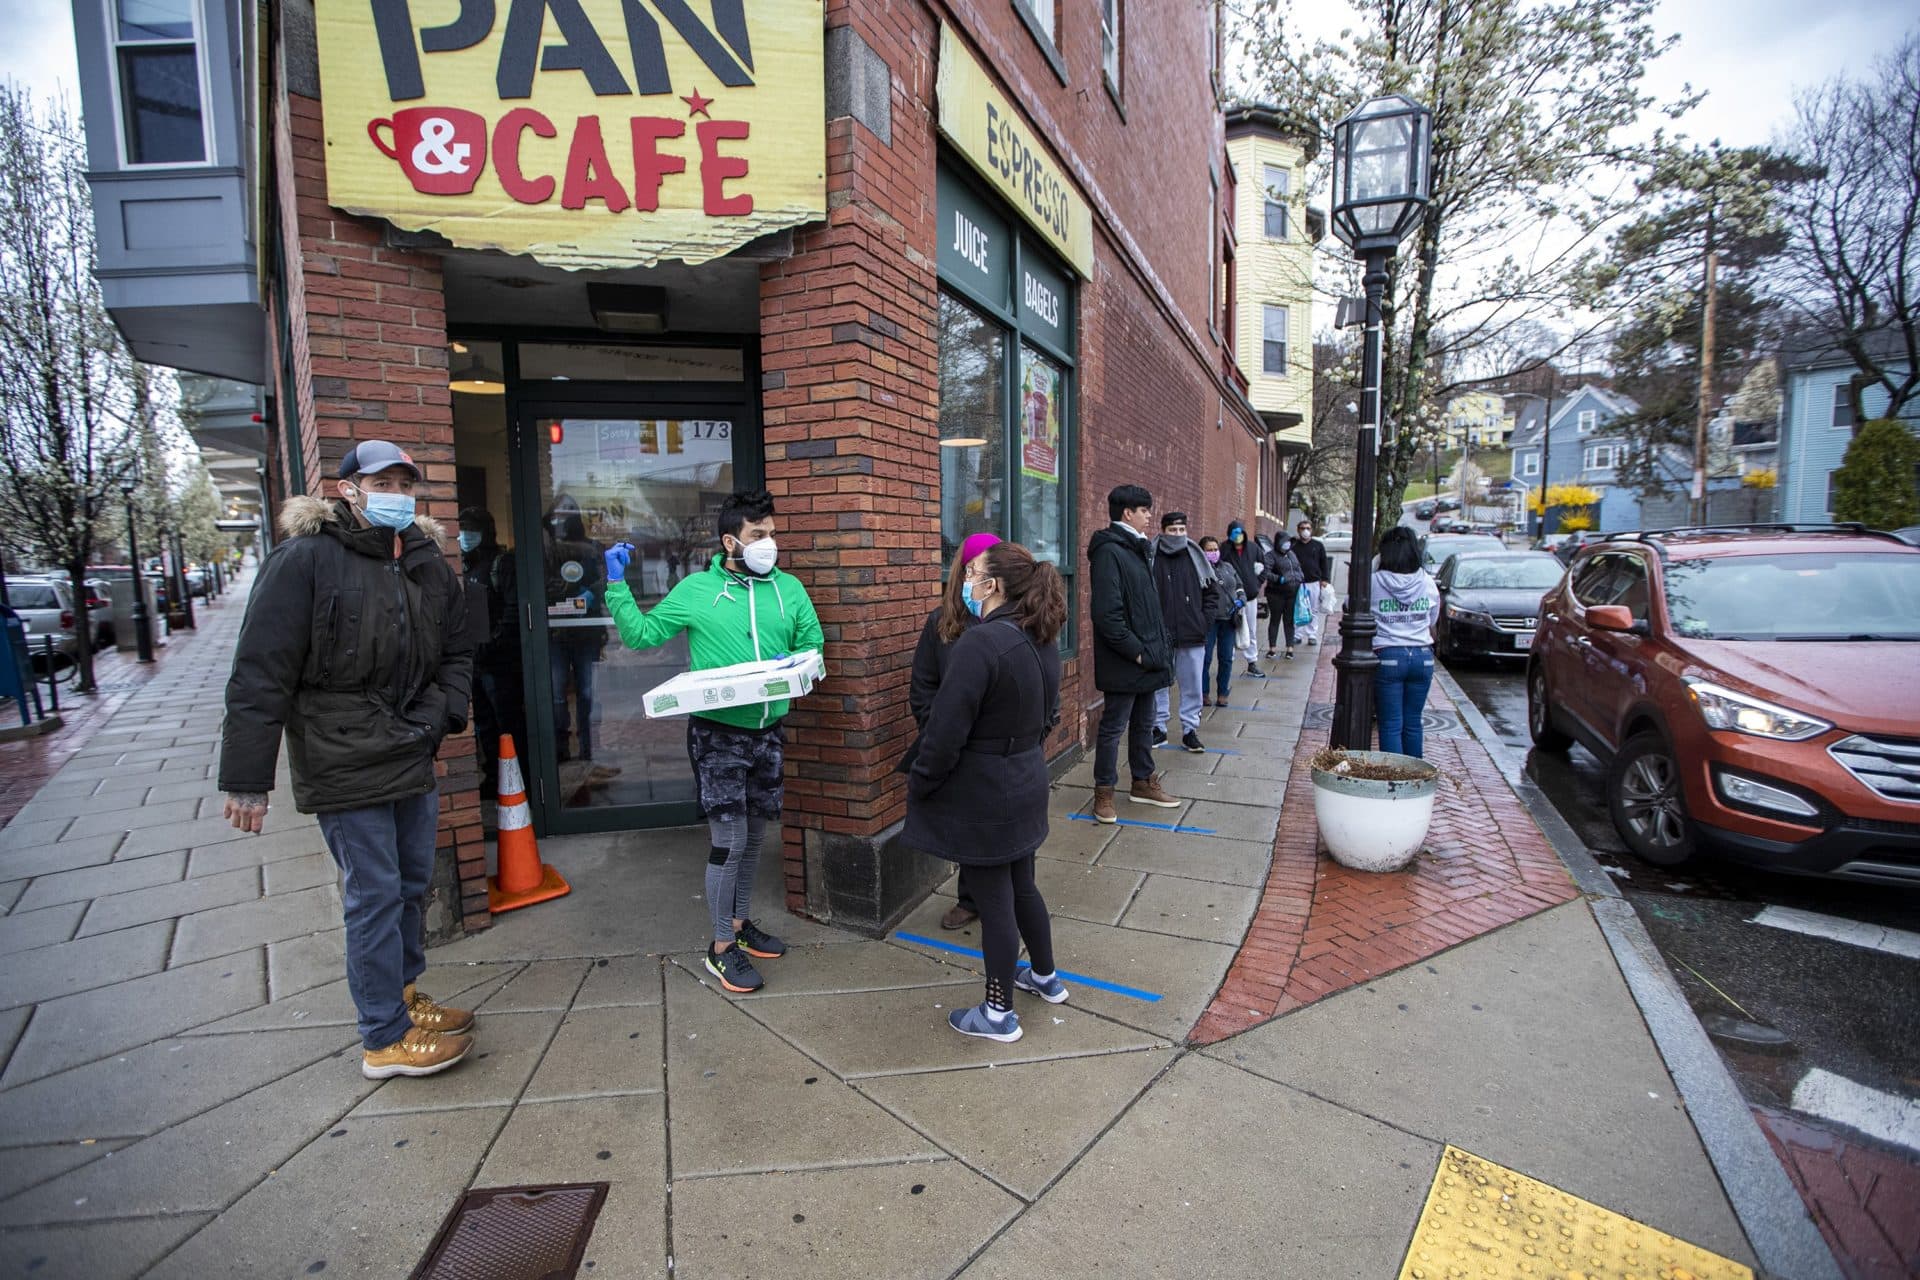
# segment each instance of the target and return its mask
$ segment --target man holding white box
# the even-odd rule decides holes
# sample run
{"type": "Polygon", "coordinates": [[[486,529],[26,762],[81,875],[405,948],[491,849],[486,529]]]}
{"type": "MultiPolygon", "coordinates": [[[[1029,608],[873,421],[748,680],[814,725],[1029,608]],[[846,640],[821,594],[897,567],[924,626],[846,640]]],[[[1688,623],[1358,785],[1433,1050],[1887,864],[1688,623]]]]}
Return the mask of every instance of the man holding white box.
{"type": "MultiPolygon", "coordinates": [[[[605,601],[623,643],[631,649],[653,648],[687,632],[693,672],[823,650],[824,637],[814,608],[799,580],[777,568],[773,498],[761,489],[732,494],[719,508],[718,527],[722,549],[706,570],[680,580],[651,612],[642,612],[624,578],[632,553],[631,544],[619,543],[606,551],[607,584],[605,601]]],[[[751,959],[784,955],[785,943],[761,930],[749,917],[754,877],[767,823],[780,817],[783,799],[783,719],[791,703],[785,700],[698,709],[689,719],[689,747],[702,811],[709,823],[711,847],[704,888],[715,928],[705,965],[726,990],[744,994],[764,984],[751,959]]]]}

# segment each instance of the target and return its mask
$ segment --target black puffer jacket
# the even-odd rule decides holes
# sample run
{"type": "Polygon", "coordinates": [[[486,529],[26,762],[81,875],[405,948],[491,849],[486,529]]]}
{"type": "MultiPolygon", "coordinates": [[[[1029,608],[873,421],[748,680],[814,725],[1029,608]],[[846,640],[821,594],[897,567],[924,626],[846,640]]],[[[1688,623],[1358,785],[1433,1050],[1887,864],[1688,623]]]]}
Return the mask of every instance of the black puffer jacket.
{"type": "Polygon", "coordinates": [[[280,522],[285,541],[267,558],[252,590],[227,686],[218,785],[230,794],[271,791],[282,732],[286,735],[296,808],[309,813],[361,808],[425,794],[436,788],[434,757],[443,737],[464,727],[468,716],[473,648],[462,585],[441,554],[439,526],[424,518],[403,532],[401,556],[394,558],[392,531],[360,525],[344,505],[301,496],[288,501],[280,522]]]}
{"type": "Polygon", "coordinates": [[[1171,649],[1162,619],[1156,586],[1150,569],[1147,540],[1110,525],[1094,533],[1089,541],[1090,595],[1096,688],[1104,692],[1149,693],[1171,685],[1171,649]]]}
{"type": "Polygon", "coordinates": [[[992,865],[1012,861],[1036,850],[1048,835],[1049,778],[1043,742],[1059,718],[1060,663],[1057,645],[1036,643],[1016,624],[1010,608],[1002,607],[963,634],[952,646],[909,775],[907,814],[900,838],[909,846],[964,865],[992,865]]]}

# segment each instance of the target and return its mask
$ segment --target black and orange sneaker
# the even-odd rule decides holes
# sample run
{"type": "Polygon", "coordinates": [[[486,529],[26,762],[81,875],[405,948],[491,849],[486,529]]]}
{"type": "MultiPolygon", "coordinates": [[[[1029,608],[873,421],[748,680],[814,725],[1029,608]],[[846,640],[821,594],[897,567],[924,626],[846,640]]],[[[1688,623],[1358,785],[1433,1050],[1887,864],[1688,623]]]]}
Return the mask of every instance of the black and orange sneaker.
{"type": "Polygon", "coordinates": [[[782,940],[762,930],[749,919],[743,921],[742,926],[736,931],[735,940],[737,946],[755,958],[779,958],[787,952],[787,946],[782,940]]]}
{"type": "Polygon", "coordinates": [[[727,991],[741,994],[754,992],[764,986],[764,980],[739,945],[733,944],[718,952],[709,947],[704,966],[727,991]]]}

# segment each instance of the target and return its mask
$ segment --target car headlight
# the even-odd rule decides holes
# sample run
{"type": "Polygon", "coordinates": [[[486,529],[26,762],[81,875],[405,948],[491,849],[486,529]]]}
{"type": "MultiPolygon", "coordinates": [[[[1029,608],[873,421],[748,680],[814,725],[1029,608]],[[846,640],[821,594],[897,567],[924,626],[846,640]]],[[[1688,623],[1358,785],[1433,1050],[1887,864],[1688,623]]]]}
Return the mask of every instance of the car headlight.
{"type": "Polygon", "coordinates": [[[1686,677],[1684,681],[1709,728],[1786,741],[1798,741],[1813,737],[1832,728],[1829,723],[1775,704],[1741,694],[1697,677],[1686,677]]]}
{"type": "Polygon", "coordinates": [[[1446,613],[1449,618],[1464,622],[1481,625],[1491,625],[1491,620],[1488,614],[1462,608],[1449,603],[1446,607],[1446,613]]]}

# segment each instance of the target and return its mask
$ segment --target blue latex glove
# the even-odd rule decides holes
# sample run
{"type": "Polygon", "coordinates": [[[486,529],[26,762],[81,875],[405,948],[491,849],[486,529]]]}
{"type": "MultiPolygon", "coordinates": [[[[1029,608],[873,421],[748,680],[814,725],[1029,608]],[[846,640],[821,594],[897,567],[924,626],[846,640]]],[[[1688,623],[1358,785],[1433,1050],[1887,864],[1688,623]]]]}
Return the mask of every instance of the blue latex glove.
{"type": "Polygon", "coordinates": [[[604,558],[607,581],[612,582],[623,581],[625,571],[631,559],[633,548],[632,543],[615,543],[604,552],[604,558]]]}

